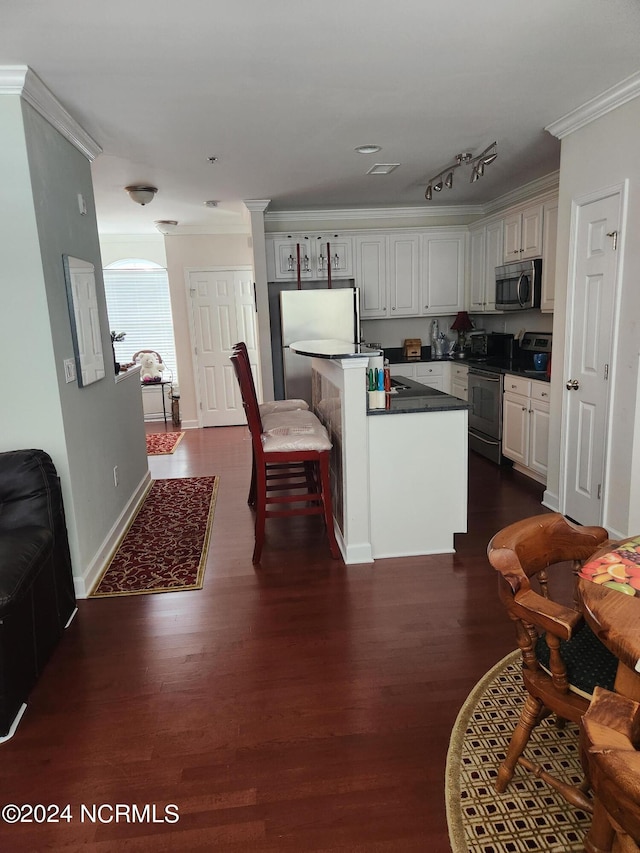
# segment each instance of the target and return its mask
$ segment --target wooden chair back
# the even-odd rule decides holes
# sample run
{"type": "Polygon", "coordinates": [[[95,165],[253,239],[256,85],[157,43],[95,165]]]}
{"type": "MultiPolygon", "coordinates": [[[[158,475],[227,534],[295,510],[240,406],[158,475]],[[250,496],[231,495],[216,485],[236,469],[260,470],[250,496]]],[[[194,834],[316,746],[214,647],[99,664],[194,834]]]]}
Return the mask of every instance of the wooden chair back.
{"type": "Polygon", "coordinates": [[[590,804],[583,791],[545,774],[522,754],[533,729],[549,713],[555,713],[559,720],[579,721],[588,706],[593,687],[590,656],[603,666],[606,684],[612,686],[617,663],[614,657],[591,632],[579,611],[575,592],[579,567],[608,540],[607,530],[600,527],[580,527],[557,513],[547,513],[518,521],[498,532],[489,543],[487,551],[489,562],[498,573],[500,598],[515,626],[517,641],[523,657],[523,680],[528,696],[506,757],[499,769],[496,787],[499,792],[505,791],[517,763],[535,772],[575,805],[590,810],[590,804]]]}

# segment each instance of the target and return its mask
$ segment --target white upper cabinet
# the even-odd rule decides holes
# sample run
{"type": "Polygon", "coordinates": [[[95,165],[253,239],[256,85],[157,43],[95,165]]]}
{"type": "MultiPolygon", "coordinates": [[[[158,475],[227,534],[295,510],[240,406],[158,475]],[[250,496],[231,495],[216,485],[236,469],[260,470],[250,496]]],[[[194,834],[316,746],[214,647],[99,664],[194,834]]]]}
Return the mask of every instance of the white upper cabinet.
{"type": "Polygon", "coordinates": [[[415,234],[394,234],[389,237],[389,249],[388,253],[389,263],[389,289],[390,317],[409,316],[416,316],[419,312],[420,256],[420,237],[415,234]]]}
{"type": "Polygon", "coordinates": [[[544,205],[543,234],[543,250],[542,279],[541,312],[554,312],[555,288],[555,271],[557,236],[558,214],[558,204],[557,200],[544,205]]]}
{"type": "Polygon", "coordinates": [[[267,269],[268,280],[297,280],[299,263],[301,280],[328,279],[328,268],[330,263],[332,278],[349,278],[353,276],[353,238],[331,233],[317,234],[266,235],[267,269]]]}
{"type": "Polygon", "coordinates": [[[469,278],[470,282],[469,303],[469,311],[477,313],[495,311],[495,267],[503,264],[503,235],[504,223],[502,219],[470,230],[470,267],[469,278]]]}
{"type": "Polygon", "coordinates": [[[542,256],[543,204],[537,204],[505,217],[504,224],[504,263],[542,256]]]}
{"type": "Polygon", "coordinates": [[[384,235],[373,235],[369,236],[356,236],[354,240],[355,246],[355,268],[356,284],[360,289],[360,311],[361,319],[383,318],[389,316],[389,300],[387,284],[387,270],[388,238],[384,235]]]}
{"type": "Polygon", "coordinates": [[[455,313],[464,308],[464,273],[466,236],[465,232],[450,232],[440,235],[430,232],[422,235],[422,263],[420,305],[420,313],[424,315],[455,313]]]}

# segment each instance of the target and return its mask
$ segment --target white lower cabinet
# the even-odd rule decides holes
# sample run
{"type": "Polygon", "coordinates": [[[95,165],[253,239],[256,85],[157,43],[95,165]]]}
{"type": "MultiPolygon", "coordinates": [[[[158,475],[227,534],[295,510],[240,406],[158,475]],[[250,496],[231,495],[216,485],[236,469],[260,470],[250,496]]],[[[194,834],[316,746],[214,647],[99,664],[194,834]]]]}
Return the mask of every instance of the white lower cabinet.
{"type": "Polygon", "coordinates": [[[460,365],[453,363],[451,366],[451,395],[466,401],[468,400],[468,367],[465,365],[460,365]]]}
{"type": "Polygon", "coordinates": [[[502,454],[514,462],[514,467],[546,485],[548,459],[549,415],[549,383],[529,380],[520,376],[506,374],[504,384],[502,454]]]}
{"type": "Polygon", "coordinates": [[[448,369],[451,365],[445,363],[423,362],[417,362],[413,364],[404,363],[400,364],[391,364],[390,367],[391,376],[399,376],[414,380],[422,384],[435,389],[446,392],[450,383],[450,378],[448,369]]]}

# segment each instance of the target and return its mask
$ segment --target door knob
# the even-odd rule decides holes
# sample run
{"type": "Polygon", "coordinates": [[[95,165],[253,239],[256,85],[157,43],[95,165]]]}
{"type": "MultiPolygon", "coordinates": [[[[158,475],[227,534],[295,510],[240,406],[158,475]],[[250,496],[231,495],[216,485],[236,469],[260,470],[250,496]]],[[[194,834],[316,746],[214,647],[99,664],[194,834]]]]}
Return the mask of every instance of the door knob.
{"type": "Polygon", "coordinates": [[[568,380],[566,384],[567,391],[568,390],[578,390],[580,386],[578,380],[573,379],[575,380],[568,380]]]}

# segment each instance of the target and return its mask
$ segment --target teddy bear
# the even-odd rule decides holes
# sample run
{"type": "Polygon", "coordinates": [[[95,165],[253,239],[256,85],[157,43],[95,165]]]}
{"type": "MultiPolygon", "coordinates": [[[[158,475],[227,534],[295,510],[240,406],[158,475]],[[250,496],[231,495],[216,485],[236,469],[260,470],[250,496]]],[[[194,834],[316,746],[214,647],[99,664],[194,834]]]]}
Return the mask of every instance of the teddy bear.
{"type": "Polygon", "coordinates": [[[162,373],[165,367],[163,363],[158,361],[154,354],[145,352],[141,354],[139,361],[141,366],[140,377],[142,382],[159,382],[162,378],[162,373]]]}

